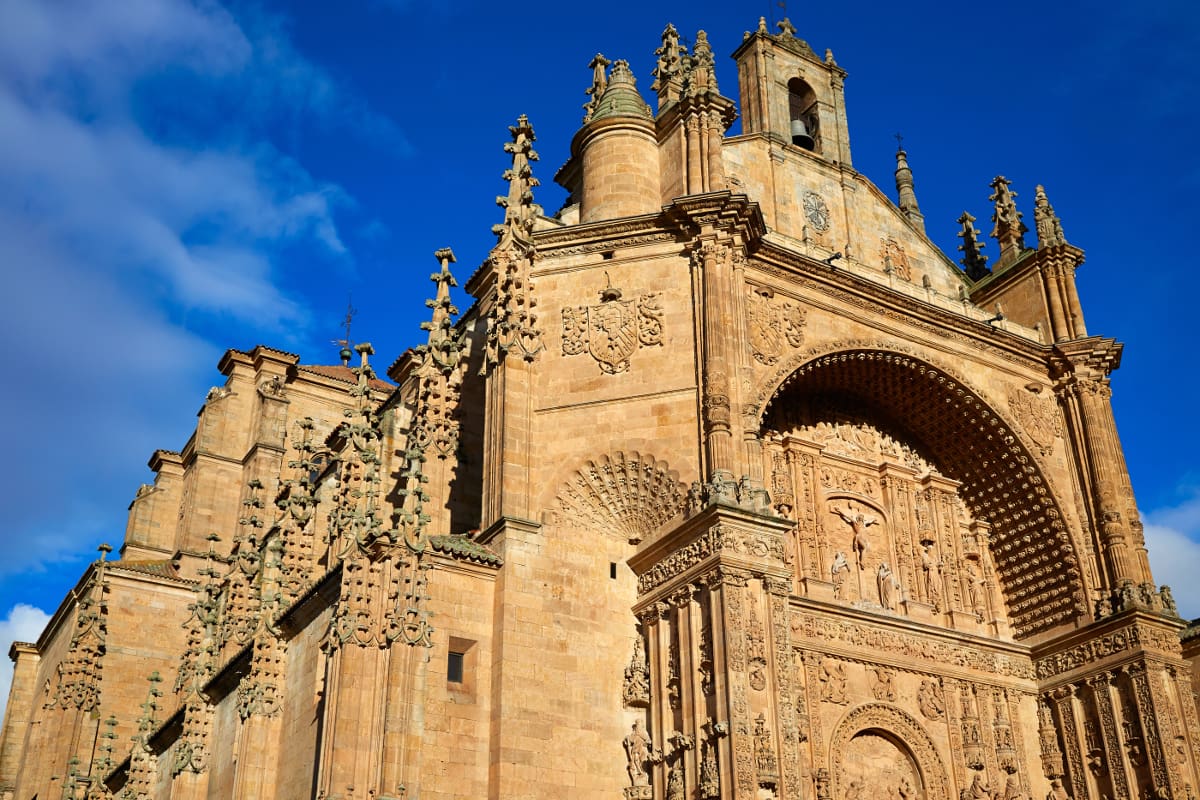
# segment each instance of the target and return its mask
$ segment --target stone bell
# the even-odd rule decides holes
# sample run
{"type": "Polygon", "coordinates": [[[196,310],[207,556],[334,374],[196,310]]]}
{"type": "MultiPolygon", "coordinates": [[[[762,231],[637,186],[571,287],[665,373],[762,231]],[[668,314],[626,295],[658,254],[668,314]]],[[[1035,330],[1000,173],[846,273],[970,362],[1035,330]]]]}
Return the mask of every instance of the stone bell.
{"type": "Polygon", "coordinates": [[[792,119],[790,124],[791,140],[793,144],[808,150],[813,150],[815,146],[815,141],[809,134],[803,119],[792,119]]]}

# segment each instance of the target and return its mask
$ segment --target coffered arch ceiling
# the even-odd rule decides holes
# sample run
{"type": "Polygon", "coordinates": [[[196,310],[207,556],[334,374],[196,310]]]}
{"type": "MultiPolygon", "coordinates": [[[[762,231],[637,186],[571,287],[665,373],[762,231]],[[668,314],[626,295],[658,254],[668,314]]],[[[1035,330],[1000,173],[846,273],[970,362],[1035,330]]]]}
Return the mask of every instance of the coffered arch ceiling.
{"type": "Polygon", "coordinates": [[[945,476],[961,482],[960,496],[975,518],[991,523],[991,551],[1015,633],[1021,639],[1071,621],[1084,610],[1086,594],[1077,549],[1065,525],[1059,505],[1035,460],[1008,422],[963,381],[911,354],[870,348],[844,350],[817,356],[797,367],[784,378],[762,406],[759,419],[762,430],[775,430],[786,421],[788,407],[820,401],[825,407],[844,405],[871,414],[888,428],[903,432],[917,449],[927,454],[945,476]]]}

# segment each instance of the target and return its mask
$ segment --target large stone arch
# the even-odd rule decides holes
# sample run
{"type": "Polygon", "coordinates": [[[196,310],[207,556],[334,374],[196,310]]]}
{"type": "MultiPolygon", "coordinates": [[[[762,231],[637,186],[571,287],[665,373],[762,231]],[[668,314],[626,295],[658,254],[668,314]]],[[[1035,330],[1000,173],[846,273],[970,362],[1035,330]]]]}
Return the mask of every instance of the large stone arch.
{"type": "Polygon", "coordinates": [[[747,409],[747,427],[759,431],[771,425],[773,409],[791,397],[821,395],[845,397],[870,408],[919,439],[951,478],[961,482],[961,496],[975,518],[988,521],[992,532],[991,552],[1016,637],[1024,638],[1071,621],[1086,610],[1086,584],[1079,560],[1080,549],[1066,526],[1061,509],[1023,433],[948,366],[933,363],[929,357],[895,345],[876,342],[855,342],[822,352],[809,352],[774,372],[747,409]]]}
{"type": "Polygon", "coordinates": [[[842,760],[851,750],[851,741],[861,734],[877,734],[895,743],[902,752],[906,751],[918,771],[921,784],[918,800],[948,800],[951,796],[946,769],[934,741],[915,718],[898,708],[882,703],[869,703],[852,708],[838,723],[830,737],[828,762],[834,800],[841,800],[846,796],[845,771],[842,760]]]}

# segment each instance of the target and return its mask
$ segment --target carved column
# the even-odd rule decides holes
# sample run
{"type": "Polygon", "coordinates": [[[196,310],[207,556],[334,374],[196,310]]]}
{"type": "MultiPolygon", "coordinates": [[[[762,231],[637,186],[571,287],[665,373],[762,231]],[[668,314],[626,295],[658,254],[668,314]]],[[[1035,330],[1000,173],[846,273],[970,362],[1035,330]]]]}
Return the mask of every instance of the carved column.
{"type": "Polygon", "coordinates": [[[1137,518],[1131,486],[1111,407],[1111,391],[1108,381],[1108,374],[1119,365],[1121,346],[1111,339],[1105,340],[1094,337],[1058,345],[1063,360],[1059,367],[1060,376],[1056,390],[1065,408],[1071,438],[1091,489],[1093,523],[1098,530],[1106,574],[1110,587],[1116,588],[1126,581],[1140,583],[1149,579],[1150,572],[1143,544],[1129,526],[1137,518]]]}
{"type": "Polygon", "coordinates": [[[732,355],[730,338],[733,324],[733,309],[730,288],[733,284],[731,274],[731,253],[729,244],[710,239],[698,242],[693,251],[694,264],[702,270],[704,291],[703,300],[703,337],[704,371],[703,406],[709,473],[715,484],[719,480],[732,481],[736,474],[736,463],[731,430],[733,385],[735,361],[732,355]]]}
{"type": "Polygon", "coordinates": [[[1130,792],[1130,782],[1126,770],[1124,754],[1122,750],[1112,698],[1111,673],[1105,672],[1087,679],[1095,706],[1096,715],[1100,725],[1104,751],[1104,761],[1112,791],[1112,796],[1117,800],[1131,799],[1135,796],[1130,792]]]}
{"type": "Polygon", "coordinates": [[[1067,776],[1073,798],[1083,798],[1088,796],[1087,783],[1081,753],[1081,747],[1075,713],[1075,686],[1065,686],[1054,690],[1050,695],[1054,703],[1058,726],[1067,769],[1067,776]]]}
{"type": "Polygon", "coordinates": [[[697,194],[703,192],[703,174],[701,152],[701,120],[698,114],[688,115],[685,125],[687,160],[687,186],[688,194],[697,194]]]}

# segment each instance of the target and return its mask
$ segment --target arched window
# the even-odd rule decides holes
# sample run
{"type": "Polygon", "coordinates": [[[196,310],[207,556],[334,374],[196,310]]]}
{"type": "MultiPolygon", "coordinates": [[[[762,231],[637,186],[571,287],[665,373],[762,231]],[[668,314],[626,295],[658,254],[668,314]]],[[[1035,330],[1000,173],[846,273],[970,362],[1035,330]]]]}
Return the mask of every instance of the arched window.
{"type": "Polygon", "coordinates": [[[815,93],[807,83],[799,78],[793,78],[788,82],[789,102],[789,130],[792,144],[814,152],[820,152],[819,118],[817,112],[817,101],[815,93]]]}

